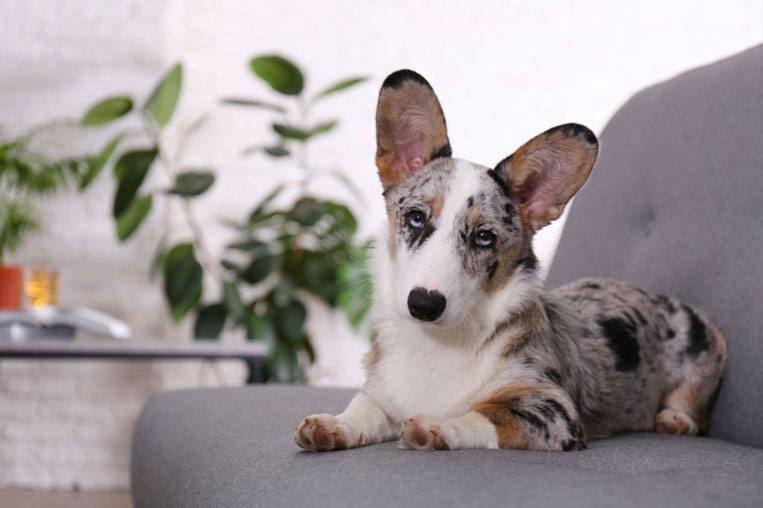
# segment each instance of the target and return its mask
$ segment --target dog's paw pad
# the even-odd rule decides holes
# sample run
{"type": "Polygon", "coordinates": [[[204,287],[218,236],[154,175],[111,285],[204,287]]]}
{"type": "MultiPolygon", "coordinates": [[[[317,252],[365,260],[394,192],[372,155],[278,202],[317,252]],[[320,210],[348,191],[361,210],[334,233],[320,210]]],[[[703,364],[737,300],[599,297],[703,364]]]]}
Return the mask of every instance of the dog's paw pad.
{"type": "Polygon", "coordinates": [[[691,415],[668,408],[659,412],[655,420],[655,432],[667,434],[680,435],[686,435],[693,436],[698,434],[698,426],[694,419],[691,415]]]}
{"type": "Polygon", "coordinates": [[[402,424],[400,436],[403,447],[411,448],[424,451],[429,450],[448,450],[449,446],[443,434],[442,428],[437,424],[419,416],[407,420],[402,424]]]}
{"type": "Polygon", "coordinates": [[[307,416],[295,429],[295,441],[301,448],[311,451],[323,451],[340,450],[356,446],[361,446],[368,443],[368,437],[364,434],[357,434],[346,424],[338,421],[335,416],[328,414],[307,416]]]}

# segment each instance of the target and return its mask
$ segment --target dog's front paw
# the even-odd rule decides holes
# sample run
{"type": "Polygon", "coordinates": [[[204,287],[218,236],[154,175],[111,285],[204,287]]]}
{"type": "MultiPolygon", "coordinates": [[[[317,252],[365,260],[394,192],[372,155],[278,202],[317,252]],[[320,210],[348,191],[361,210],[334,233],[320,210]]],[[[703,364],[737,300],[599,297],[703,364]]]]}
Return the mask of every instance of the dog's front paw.
{"type": "Polygon", "coordinates": [[[411,448],[424,451],[433,450],[448,450],[450,447],[444,436],[443,430],[436,421],[424,416],[417,416],[403,422],[401,426],[400,441],[401,445],[406,448],[411,448]]]}
{"type": "Polygon", "coordinates": [[[295,441],[301,448],[311,451],[324,451],[339,450],[365,445],[369,442],[366,434],[358,432],[348,424],[340,421],[335,416],[328,414],[307,416],[295,429],[295,441]]]}

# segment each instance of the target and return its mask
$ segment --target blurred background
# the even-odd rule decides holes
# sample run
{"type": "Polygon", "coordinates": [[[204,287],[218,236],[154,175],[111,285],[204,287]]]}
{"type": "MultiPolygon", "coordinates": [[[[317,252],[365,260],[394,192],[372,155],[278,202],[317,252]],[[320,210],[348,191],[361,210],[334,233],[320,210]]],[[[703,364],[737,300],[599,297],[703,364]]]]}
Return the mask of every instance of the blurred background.
{"type": "MultiPolygon", "coordinates": [[[[408,66],[424,75],[434,87],[446,113],[454,155],[491,166],[536,133],[571,120],[600,131],[614,111],[637,90],[762,42],[763,4],[760,0],[647,2],[553,1],[539,3],[507,1],[347,2],[159,0],[6,0],[0,4],[0,141],[5,159],[0,176],[0,197],[31,204],[40,227],[8,252],[0,265],[21,266],[28,281],[35,268],[57,277],[57,303],[41,307],[94,309],[122,321],[132,332],[124,342],[148,343],[155,350],[168,343],[206,344],[221,348],[254,344],[264,357],[259,379],[355,387],[364,380],[359,360],[370,344],[365,304],[369,282],[364,270],[365,246],[384,221],[384,209],[374,165],[374,112],[379,84],[391,71],[408,66]],[[42,193],[18,190],[46,167],[61,181],[42,193]],[[284,189],[267,205],[257,208],[280,184],[284,189]]],[[[128,485],[129,439],[135,418],[149,395],[166,389],[244,383],[251,370],[239,360],[221,360],[212,352],[209,358],[163,361],[3,359],[0,363],[0,487],[122,489],[128,485]]],[[[560,220],[536,237],[536,251],[546,272],[564,222],[560,220]]],[[[20,309],[32,310],[28,288],[20,309]]],[[[117,341],[84,333],[92,341],[117,341]]]]}

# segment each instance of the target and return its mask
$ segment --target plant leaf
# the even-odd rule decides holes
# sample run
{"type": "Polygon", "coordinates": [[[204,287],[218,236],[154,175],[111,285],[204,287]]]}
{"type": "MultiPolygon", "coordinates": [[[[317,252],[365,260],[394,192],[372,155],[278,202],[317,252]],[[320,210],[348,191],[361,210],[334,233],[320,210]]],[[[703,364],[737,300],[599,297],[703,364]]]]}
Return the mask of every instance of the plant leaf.
{"type": "Polygon", "coordinates": [[[294,348],[289,345],[278,342],[270,353],[266,363],[269,379],[278,382],[296,382],[300,380],[301,376],[298,359],[294,348]]]}
{"type": "Polygon", "coordinates": [[[159,127],[165,126],[171,119],[175,110],[180,94],[182,85],[182,64],[177,63],[169,70],[157,85],[144,107],[144,109],[159,127]]]}
{"type": "Polygon", "coordinates": [[[211,187],[215,180],[215,176],[212,172],[206,171],[186,171],[176,175],[174,186],[166,192],[171,194],[175,194],[187,197],[197,196],[203,193],[211,187]]]}
{"type": "Polygon", "coordinates": [[[278,145],[273,145],[275,146],[264,147],[263,150],[265,153],[273,157],[284,157],[290,155],[291,152],[286,148],[282,146],[278,145]]]}
{"type": "Polygon", "coordinates": [[[242,155],[247,156],[257,152],[261,151],[272,157],[276,158],[283,157],[290,155],[292,153],[284,145],[280,144],[273,145],[269,146],[260,144],[256,144],[248,147],[242,150],[242,155]]]}
{"type": "Polygon", "coordinates": [[[114,167],[114,173],[118,180],[118,183],[113,205],[112,213],[115,218],[120,216],[130,204],[137,193],[158,153],[158,149],[145,150],[131,151],[124,154],[118,159],[114,167]]]}
{"type": "Polygon", "coordinates": [[[280,113],[285,113],[287,112],[286,108],[271,102],[254,99],[228,97],[221,100],[222,104],[252,107],[266,109],[280,113]]]}
{"type": "Polygon", "coordinates": [[[334,129],[338,125],[338,121],[334,120],[323,122],[315,126],[309,131],[311,136],[313,136],[327,133],[334,129]]]}
{"type": "Polygon", "coordinates": [[[163,271],[163,267],[167,254],[167,248],[166,235],[163,234],[155,250],[149,269],[149,277],[152,281],[159,273],[163,271]]]}
{"type": "Polygon", "coordinates": [[[275,257],[270,254],[265,255],[254,259],[246,269],[241,273],[241,277],[247,282],[251,284],[257,284],[263,281],[271,272],[275,264],[275,257]]]}
{"type": "Polygon", "coordinates": [[[336,307],[339,290],[337,268],[337,262],[331,255],[321,252],[306,251],[303,256],[298,266],[298,271],[297,275],[298,281],[301,286],[320,298],[328,305],[332,307],[336,307]]]}
{"type": "Polygon", "coordinates": [[[119,134],[111,139],[99,154],[87,160],[87,171],[80,177],[79,186],[80,191],[85,190],[95,179],[100,173],[111,157],[124,136],[123,134],[119,134]]]}
{"type": "Polygon", "coordinates": [[[241,241],[232,243],[227,245],[226,248],[240,251],[251,252],[255,256],[267,253],[268,251],[267,246],[265,243],[255,239],[249,239],[241,241]]]}
{"type": "Polygon", "coordinates": [[[225,269],[236,273],[241,272],[242,268],[233,262],[229,260],[223,258],[220,262],[221,266],[225,269]]]}
{"type": "Polygon", "coordinates": [[[277,186],[269,193],[265,196],[250,214],[248,222],[251,226],[261,221],[262,218],[265,214],[269,206],[281,193],[284,189],[284,185],[281,184],[277,186]]]}
{"type": "Polygon", "coordinates": [[[164,265],[164,291],[172,312],[173,318],[179,322],[198,302],[201,296],[203,288],[203,270],[195,256],[192,244],[184,243],[175,246],[167,255],[164,265]]]}
{"type": "Polygon", "coordinates": [[[226,309],[234,319],[238,320],[244,313],[245,308],[237,286],[233,283],[225,280],[223,288],[224,301],[226,309]]]}
{"type": "Polygon", "coordinates": [[[132,201],[129,205],[116,219],[116,226],[117,236],[120,241],[124,241],[130,237],[138,228],[150,211],[152,206],[152,196],[148,195],[132,201]]]}
{"type": "Polygon", "coordinates": [[[323,216],[325,212],[323,204],[314,198],[303,198],[297,201],[291,211],[290,218],[301,225],[308,227],[315,225],[323,216]]]}
{"type": "Polygon", "coordinates": [[[39,230],[40,228],[36,212],[30,203],[25,200],[11,200],[0,196],[0,265],[3,264],[6,255],[11,254],[17,250],[21,245],[26,236],[39,230]]]}
{"type": "Polygon", "coordinates": [[[250,62],[250,67],[253,72],[267,83],[277,92],[287,95],[299,95],[302,91],[304,84],[304,77],[301,71],[295,64],[283,57],[278,55],[264,55],[253,58],[250,62]]]}
{"type": "Polygon", "coordinates": [[[307,316],[307,310],[304,304],[298,300],[293,300],[290,304],[283,308],[279,308],[274,315],[275,326],[279,336],[282,336],[292,342],[299,342],[305,335],[304,327],[307,316]]]}
{"type": "Polygon", "coordinates": [[[198,314],[194,326],[194,338],[199,339],[217,339],[224,328],[227,317],[226,305],[218,303],[206,306],[201,309],[198,314]]]}
{"type": "Polygon", "coordinates": [[[132,110],[133,106],[133,102],[131,98],[127,96],[116,96],[104,99],[91,106],[83,116],[80,122],[86,126],[96,126],[106,124],[123,116],[132,110]]]}
{"type": "Polygon", "coordinates": [[[316,354],[312,344],[310,338],[306,336],[301,344],[301,345],[306,352],[308,356],[309,360],[311,364],[315,362],[316,358],[316,354]]]}
{"type": "Polygon", "coordinates": [[[369,78],[366,76],[358,76],[356,77],[346,78],[326,87],[313,96],[312,101],[316,101],[325,97],[347,89],[364,82],[369,78]]]}
{"type": "Polygon", "coordinates": [[[304,141],[310,138],[312,134],[311,131],[285,124],[279,123],[273,123],[271,126],[274,131],[280,136],[284,138],[300,141],[304,141]]]}
{"type": "Polygon", "coordinates": [[[247,324],[247,338],[251,340],[261,340],[269,344],[273,344],[275,341],[275,335],[272,324],[266,316],[257,316],[252,313],[249,317],[247,324]]]}

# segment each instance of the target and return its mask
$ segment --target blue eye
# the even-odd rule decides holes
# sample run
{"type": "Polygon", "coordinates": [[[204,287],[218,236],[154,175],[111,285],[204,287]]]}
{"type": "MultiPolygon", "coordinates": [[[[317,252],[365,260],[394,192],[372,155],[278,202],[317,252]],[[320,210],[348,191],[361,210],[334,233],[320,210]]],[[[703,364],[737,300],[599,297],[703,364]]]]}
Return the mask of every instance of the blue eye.
{"type": "Polygon", "coordinates": [[[426,223],[426,215],[419,210],[412,210],[406,214],[406,224],[410,227],[415,229],[419,229],[423,228],[426,223]]]}
{"type": "Polygon", "coordinates": [[[473,239],[473,243],[476,247],[481,248],[490,248],[495,244],[496,240],[496,236],[491,231],[485,230],[478,230],[474,235],[473,239]]]}

